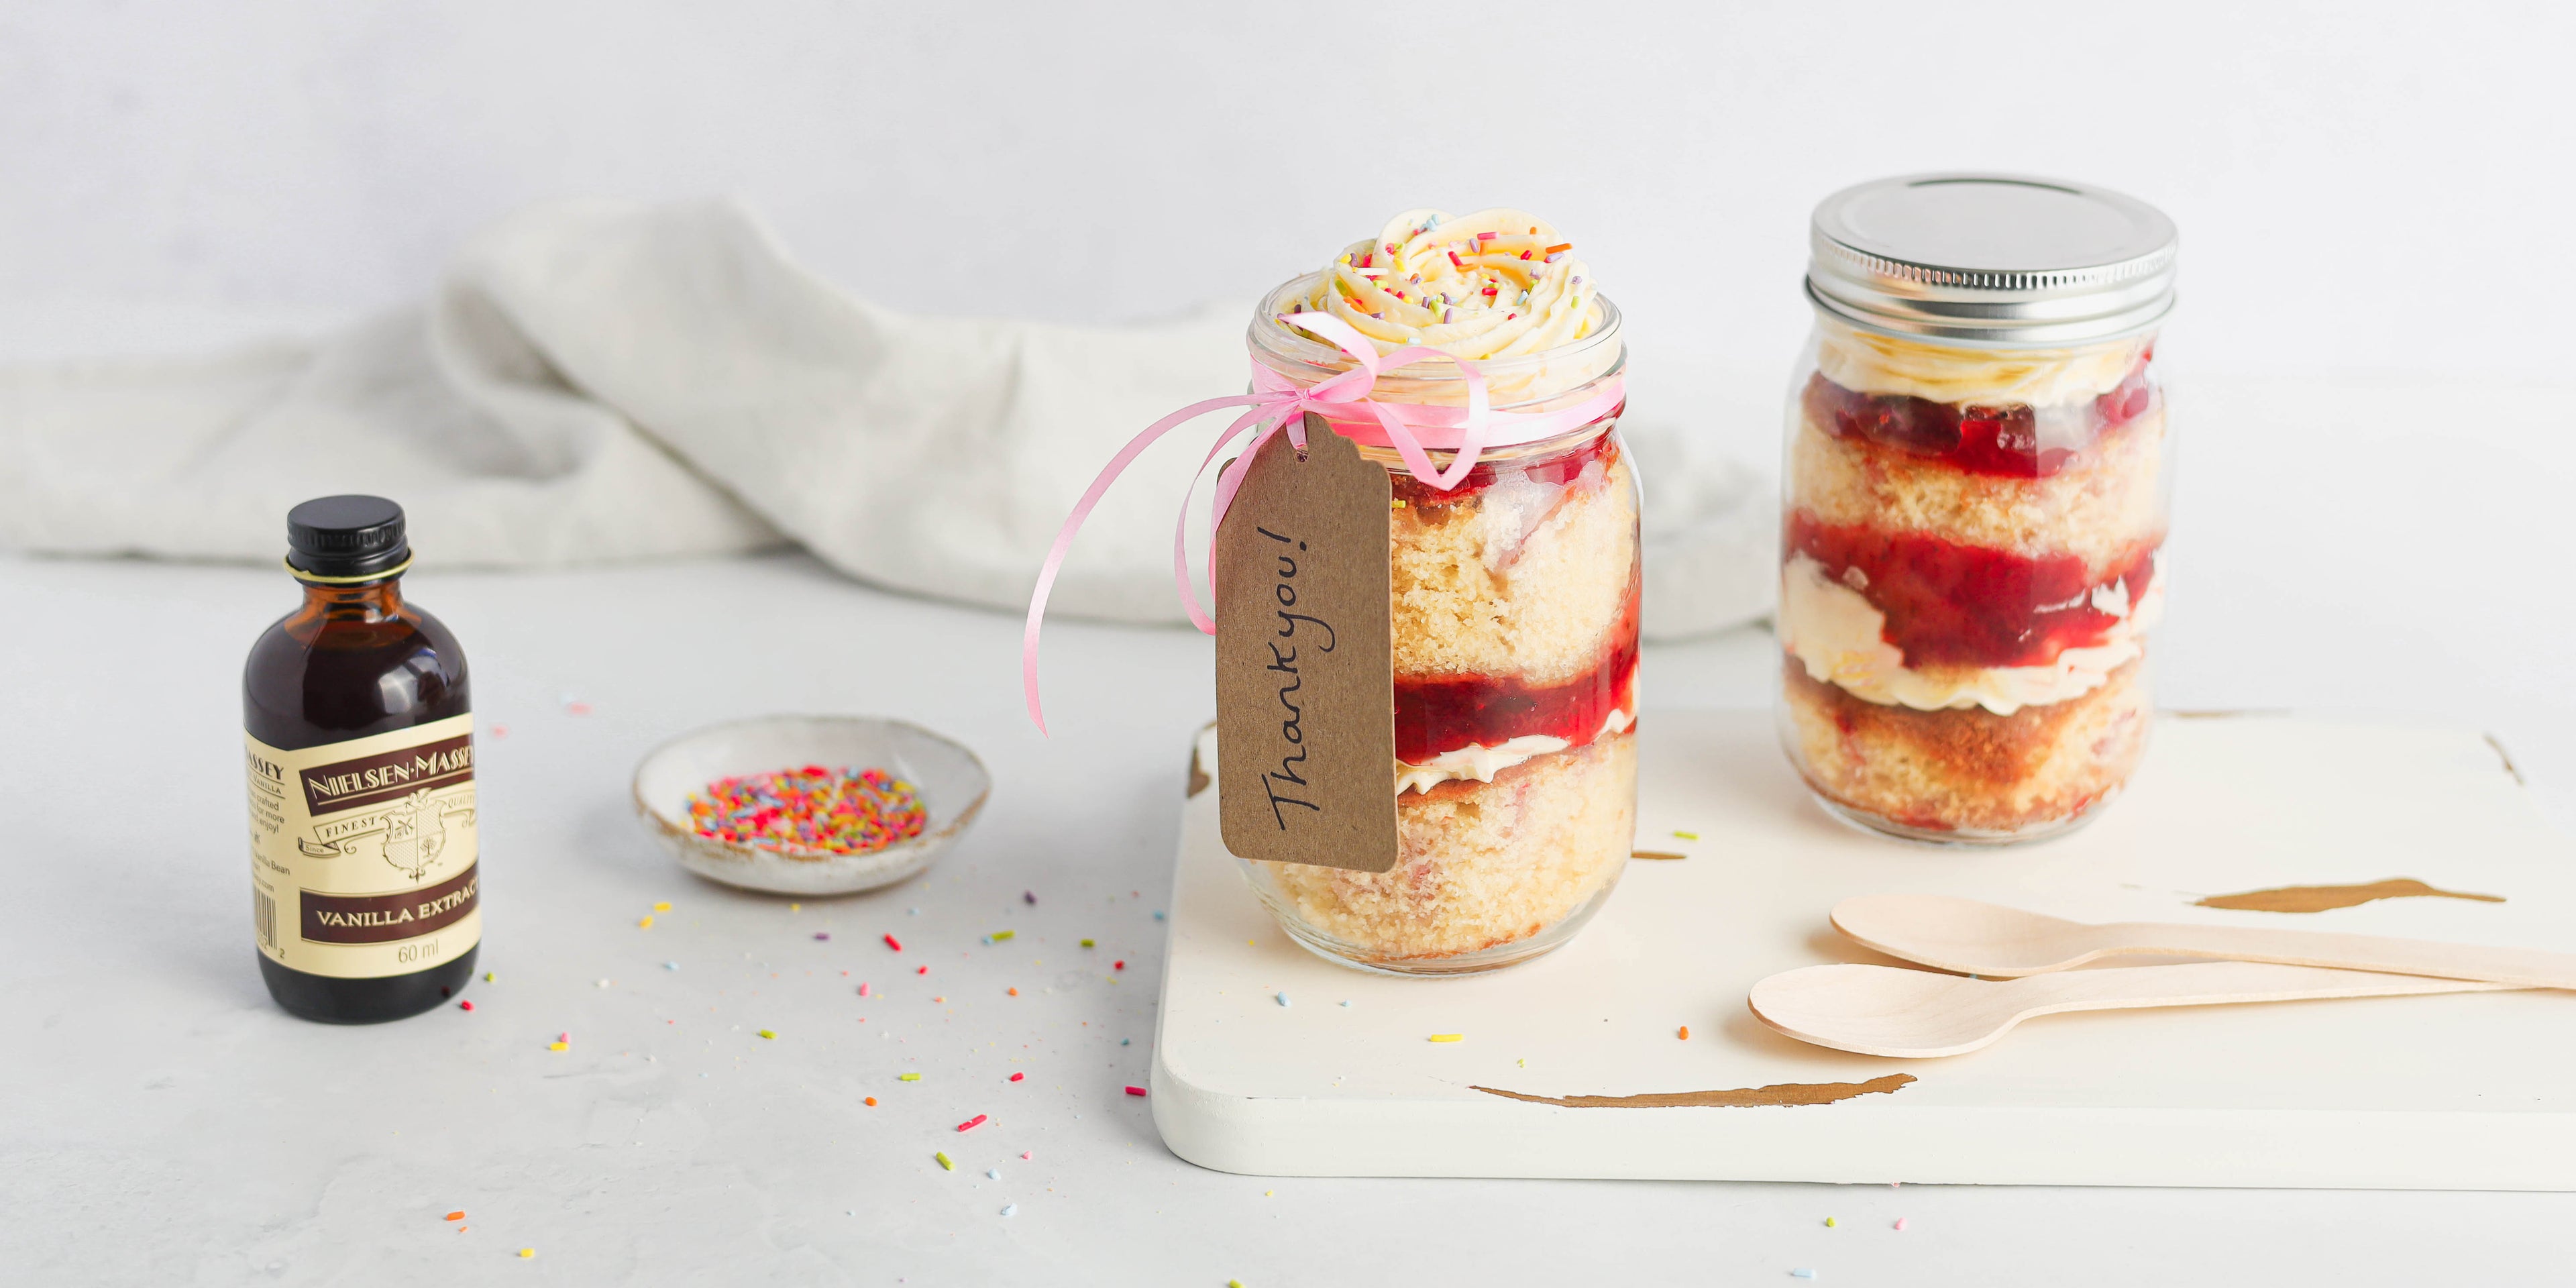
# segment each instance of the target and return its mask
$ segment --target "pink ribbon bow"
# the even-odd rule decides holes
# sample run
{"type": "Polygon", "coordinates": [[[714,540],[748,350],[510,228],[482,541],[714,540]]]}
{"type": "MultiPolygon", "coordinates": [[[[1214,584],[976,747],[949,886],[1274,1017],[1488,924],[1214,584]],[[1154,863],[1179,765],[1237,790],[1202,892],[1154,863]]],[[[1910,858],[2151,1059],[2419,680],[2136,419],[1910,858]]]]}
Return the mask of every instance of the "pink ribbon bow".
{"type": "Polygon", "coordinates": [[[1218,480],[1210,523],[1211,538],[1240,486],[1244,471],[1270,436],[1283,431],[1301,453],[1308,446],[1303,414],[1317,412],[1360,446],[1394,449],[1414,478],[1445,493],[1467,477],[1485,448],[1531,441],[1590,423],[1616,408],[1624,394],[1618,377],[1607,379],[1598,393],[1576,405],[1544,413],[1495,412],[1489,407],[1487,384],[1477,364],[1425,346],[1405,346],[1384,354],[1356,329],[1330,314],[1307,312],[1287,316],[1282,321],[1330,340],[1359,365],[1307,389],[1258,361],[1252,364],[1253,393],[1192,403],[1152,423],[1115,454],[1072,509],[1042,566],[1023,627],[1023,681],[1029,714],[1044,733],[1038,676],[1040,630],[1051,588],[1078,529],[1120,474],[1147,448],[1178,426],[1214,411],[1239,405],[1249,408],[1220,434],[1194,475],[1175,525],[1173,573],[1184,608],[1200,631],[1214,634],[1214,621],[1191,584],[1186,546],[1187,517],[1197,478],[1246,428],[1258,431],[1218,480]],[[1450,360],[1464,373],[1468,397],[1464,408],[1378,402],[1369,397],[1380,374],[1427,358],[1450,360]],[[1448,470],[1437,469],[1427,450],[1455,452],[1448,470]]]}

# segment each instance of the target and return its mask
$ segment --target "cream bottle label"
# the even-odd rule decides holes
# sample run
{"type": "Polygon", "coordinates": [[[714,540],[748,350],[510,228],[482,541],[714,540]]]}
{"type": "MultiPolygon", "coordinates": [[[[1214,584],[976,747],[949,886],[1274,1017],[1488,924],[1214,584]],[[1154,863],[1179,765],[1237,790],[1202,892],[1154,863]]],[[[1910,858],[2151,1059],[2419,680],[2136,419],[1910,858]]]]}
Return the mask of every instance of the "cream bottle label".
{"type": "Polygon", "coordinates": [[[471,715],[462,715],[389,733],[289,752],[245,735],[256,936],[260,952],[282,965],[307,973],[340,978],[375,978],[413,973],[455,958],[480,941],[479,882],[471,715]]]}

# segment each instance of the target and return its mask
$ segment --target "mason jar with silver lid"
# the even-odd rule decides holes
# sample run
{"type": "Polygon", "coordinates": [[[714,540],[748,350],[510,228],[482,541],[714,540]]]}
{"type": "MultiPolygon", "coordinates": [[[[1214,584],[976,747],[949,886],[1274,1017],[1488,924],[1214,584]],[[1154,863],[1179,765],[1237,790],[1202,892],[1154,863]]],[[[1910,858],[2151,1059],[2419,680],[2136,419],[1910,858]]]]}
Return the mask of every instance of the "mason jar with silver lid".
{"type": "Polygon", "coordinates": [[[1807,287],[1817,320],[1787,403],[1779,638],[1784,654],[1780,725],[1788,755],[1824,806],[1847,821],[1897,837],[1956,844],[2011,843],[2059,835],[2091,817],[2123,787],[2143,753],[2151,723],[2148,633],[2162,609],[2172,441],[2153,359],[2157,329],[2173,306],[2176,233],[2170,220],[2141,201],[2089,185],[2011,175],[1944,173],[1879,180],[1834,193],[1814,210],[1807,287]]]}

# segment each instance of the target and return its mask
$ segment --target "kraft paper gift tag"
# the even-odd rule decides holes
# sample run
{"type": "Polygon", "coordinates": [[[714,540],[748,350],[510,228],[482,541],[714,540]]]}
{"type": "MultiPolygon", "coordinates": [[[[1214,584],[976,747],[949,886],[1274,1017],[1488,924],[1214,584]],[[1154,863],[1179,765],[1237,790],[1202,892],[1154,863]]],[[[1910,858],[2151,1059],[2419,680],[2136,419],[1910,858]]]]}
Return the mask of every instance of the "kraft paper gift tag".
{"type": "Polygon", "coordinates": [[[1238,857],[1387,872],[1398,858],[1392,689],[1388,475],[1320,417],[1308,413],[1303,458],[1283,434],[1272,435],[1256,452],[1214,538],[1210,569],[1215,599],[1220,816],[1224,843],[1238,857]]]}

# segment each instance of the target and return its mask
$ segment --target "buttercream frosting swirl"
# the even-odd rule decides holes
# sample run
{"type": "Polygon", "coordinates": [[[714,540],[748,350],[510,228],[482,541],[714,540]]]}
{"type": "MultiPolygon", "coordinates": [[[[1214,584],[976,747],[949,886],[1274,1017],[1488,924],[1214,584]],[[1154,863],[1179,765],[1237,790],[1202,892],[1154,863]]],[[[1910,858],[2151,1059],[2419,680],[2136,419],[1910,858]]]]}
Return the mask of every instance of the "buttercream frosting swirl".
{"type": "Polygon", "coordinates": [[[1431,347],[1470,361],[1536,354],[1583,339],[1600,323],[1597,288],[1585,263],[1574,256],[1571,242],[1546,221],[1517,209],[1493,208],[1459,216],[1432,209],[1409,210],[1392,218],[1376,238],[1350,244],[1327,266],[1303,301],[1305,308],[1339,317],[1387,352],[1410,344],[1431,347]]]}
{"type": "Polygon", "coordinates": [[[1935,344],[1847,326],[1830,319],[1820,321],[1817,368],[1830,382],[1858,393],[1911,396],[1946,404],[2023,405],[2042,409],[2095,398],[2122,385],[2152,343],[2152,337],[2135,337],[2088,346],[2057,349],[1977,349],[1935,344]]]}

